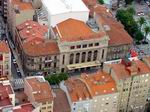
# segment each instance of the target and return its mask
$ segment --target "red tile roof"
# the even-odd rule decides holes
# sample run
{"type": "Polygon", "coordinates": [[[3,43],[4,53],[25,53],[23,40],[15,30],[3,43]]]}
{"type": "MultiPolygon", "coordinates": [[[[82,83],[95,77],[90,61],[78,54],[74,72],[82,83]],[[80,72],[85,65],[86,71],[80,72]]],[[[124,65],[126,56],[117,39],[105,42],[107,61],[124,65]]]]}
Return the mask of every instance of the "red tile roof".
{"type": "Polygon", "coordinates": [[[108,66],[110,66],[113,70],[114,71],[117,78],[118,79],[125,79],[131,77],[132,73],[134,73],[134,75],[142,75],[148,73],[150,73],[150,67],[149,69],[148,65],[146,65],[143,61],[139,60],[135,60],[134,62],[133,60],[131,66],[127,66],[121,63],[115,64],[108,64],[108,66]]]}
{"type": "Polygon", "coordinates": [[[33,105],[29,103],[28,104],[24,104],[19,106],[16,107],[18,108],[13,109],[13,112],[32,112],[34,109],[33,105]]]}
{"type": "Polygon", "coordinates": [[[13,6],[18,6],[20,10],[27,10],[32,9],[33,10],[32,4],[29,2],[30,3],[24,2],[23,2],[20,0],[11,0],[11,4],[15,5],[13,6]]]}
{"type": "Polygon", "coordinates": [[[100,72],[98,72],[91,74],[82,74],[81,77],[88,86],[90,89],[93,97],[94,96],[95,96],[107,94],[111,94],[117,92],[117,90],[115,82],[110,75],[104,72],[98,71],[100,72]]]}
{"type": "Polygon", "coordinates": [[[113,17],[113,15],[111,11],[110,12],[110,8],[109,10],[106,6],[98,4],[96,6],[95,4],[93,11],[97,14],[102,15],[106,15],[112,17],[113,17]]]}
{"type": "Polygon", "coordinates": [[[34,93],[36,94],[32,93],[36,102],[49,101],[53,101],[53,97],[51,88],[48,82],[46,81],[39,81],[41,80],[36,77],[29,77],[31,78],[26,78],[26,80],[29,84],[31,87],[33,91],[34,92],[36,92],[34,93]]]}
{"type": "Polygon", "coordinates": [[[65,42],[63,41],[69,42],[80,41],[84,40],[97,39],[101,38],[107,34],[104,32],[99,32],[97,33],[92,31],[92,29],[90,29],[90,27],[83,22],[78,20],[73,19],[69,19],[67,20],[62,22],[58,24],[57,25],[54,29],[55,34],[58,34],[60,38],[60,41],[65,42]]]}
{"type": "Polygon", "coordinates": [[[9,53],[10,51],[8,44],[4,41],[0,41],[0,52],[5,53],[9,53]]]}
{"type": "Polygon", "coordinates": [[[102,25],[108,25],[110,28],[110,30],[106,31],[109,37],[110,37],[109,44],[110,46],[117,45],[127,44],[131,44],[133,41],[132,37],[125,31],[123,25],[116,20],[112,17],[105,16],[101,16],[100,19],[100,23],[101,21],[102,25]]]}
{"type": "Polygon", "coordinates": [[[85,83],[80,79],[70,79],[66,81],[65,84],[68,90],[68,92],[73,103],[74,102],[78,102],[76,101],[91,99],[92,97],[92,93],[91,95],[90,91],[85,83]]]}
{"type": "Polygon", "coordinates": [[[24,52],[30,56],[37,56],[52,55],[59,54],[59,49],[57,43],[54,41],[49,41],[45,42],[37,41],[33,40],[35,41],[31,41],[27,43],[23,44],[23,46],[24,52]]]}
{"type": "Polygon", "coordinates": [[[60,108],[61,110],[61,112],[71,112],[71,109],[66,95],[65,92],[60,89],[53,89],[55,94],[56,94],[56,97],[54,99],[54,112],[60,112],[60,108]]]}
{"type": "Polygon", "coordinates": [[[31,20],[27,20],[27,21],[17,26],[17,29],[19,32],[20,37],[18,38],[21,38],[22,42],[23,49],[26,54],[30,56],[41,56],[46,55],[57,54],[59,53],[59,49],[58,46],[56,42],[51,40],[46,40],[46,39],[48,35],[47,32],[48,34],[48,27],[43,25],[41,25],[38,23],[31,20]],[[37,51],[38,48],[38,53],[37,51]]]}
{"type": "Polygon", "coordinates": [[[9,84],[7,85],[2,84],[4,83],[0,83],[0,108],[4,106],[8,106],[12,105],[11,100],[9,97],[10,94],[14,94],[13,93],[11,86],[9,84]]]}

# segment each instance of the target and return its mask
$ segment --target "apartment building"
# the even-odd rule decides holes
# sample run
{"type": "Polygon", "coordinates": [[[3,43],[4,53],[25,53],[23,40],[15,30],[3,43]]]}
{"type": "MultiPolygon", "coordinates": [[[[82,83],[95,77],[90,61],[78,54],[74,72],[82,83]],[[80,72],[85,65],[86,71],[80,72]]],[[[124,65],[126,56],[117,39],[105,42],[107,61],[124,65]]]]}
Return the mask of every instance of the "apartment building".
{"type": "Polygon", "coordinates": [[[50,35],[51,35],[51,37],[57,40],[58,45],[60,52],[60,69],[62,72],[65,71],[73,72],[76,71],[84,71],[85,69],[89,69],[93,68],[100,67],[101,63],[102,63],[107,60],[106,59],[107,50],[108,42],[109,38],[103,30],[98,27],[94,20],[89,21],[89,25],[91,24],[95,24],[96,27],[93,28],[91,25],[91,27],[87,24],[82,21],[74,19],[68,19],[58,24],[57,25],[57,26],[53,28],[50,35]]]}
{"type": "Polygon", "coordinates": [[[83,74],[81,75],[81,79],[85,82],[90,90],[93,97],[92,100],[92,112],[118,112],[118,102],[119,94],[117,90],[115,81],[114,81],[110,75],[104,72],[98,71],[98,72],[91,74],[83,74]]]}
{"type": "Polygon", "coordinates": [[[7,23],[8,21],[8,26],[9,30],[11,33],[13,38],[12,38],[15,43],[15,30],[16,26],[24,22],[29,19],[32,20],[33,20],[33,16],[35,15],[35,11],[30,1],[31,0],[7,0],[8,2],[8,19],[7,23]]]}
{"type": "Polygon", "coordinates": [[[3,108],[10,107],[15,105],[15,94],[11,85],[9,81],[10,80],[2,80],[5,78],[1,77],[0,80],[0,110],[1,112],[3,108]]]}
{"type": "Polygon", "coordinates": [[[125,59],[120,62],[122,63],[112,64],[106,64],[104,67],[104,71],[110,74],[116,82],[118,91],[120,93],[119,104],[119,111],[122,112],[144,112],[145,108],[145,106],[148,102],[147,101],[149,94],[149,89],[150,69],[143,61],[139,60],[133,60],[131,61],[127,59],[125,59]]]}
{"type": "Polygon", "coordinates": [[[43,25],[41,25],[38,23],[31,20],[28,20],[23,23],[17,26],[16,29],[16,40],[15,40],[18,53],[21,59],[24,70],[24,71],[27,75],[44,74],[46,75],[51,73],[54,72],[59,71],[59,49],[57,45],[57,42],[51,39],[49,39],[48,29],[47,26],[43,25]]]}
{"type": "Polygon", "coordinates": [[[43,76],[34,76],[36,77],[32,76],[34,77],[26,77],[24,83],[24,91],[26,95],[27,95],[30,102],[33,103],[35,102],[39,104],[40,108],[40,112],[53,112],[53,96],[51,88],[48,82],[46,81],[45,80],[43,76]]]}
{"type": "Polygon", "coordinates": [[[124,26],[113,17],[113,15],[109,9],[108,9],[104,6],[100,5],[96,5],[94,11],[95,11],[94,16],[94,17],[97,21],[97,22],[99,25],[99,27],[103,27],[106,33],[109,37],[108,48],[107,53],[107,57],[106,59],[107,61],[117,59],[121,59],[123,58],[128,54],[129,50],[131,47],[133,40],[131,36],[124,30],[124,26]]]}
{"type": "Polygon", "coordinates": [[[71,108],[72,110],[72,112],[108,112],[117,112],[118,110],[118,102],[119,94],[117,91],[116,85],[114,80],[113,80],[109,74],[102,72],[97,72],[93,74],[82,74],[80,78],[78,78],[70,79],[60,84],[60,88],[65,91],[66,94],[71,108]]]}
{"type": "Polygon", "coordinates": [[[93,111],[92,110],[92,94],[91,94],[89,89],[87,85],[82,80],[77,78],[78,79],[70,79],[64,82],[62,82],[60,83],[60,87],[66,94],[71,110],[71,112],[95,112],[93,111]]]}
{"type": "Polygon", "coordinates": [[[0,77],[3,76],[8,76],[10,79],[11,73],[11,54],[8,44],[4,41],[0,41],[0,77]]]}

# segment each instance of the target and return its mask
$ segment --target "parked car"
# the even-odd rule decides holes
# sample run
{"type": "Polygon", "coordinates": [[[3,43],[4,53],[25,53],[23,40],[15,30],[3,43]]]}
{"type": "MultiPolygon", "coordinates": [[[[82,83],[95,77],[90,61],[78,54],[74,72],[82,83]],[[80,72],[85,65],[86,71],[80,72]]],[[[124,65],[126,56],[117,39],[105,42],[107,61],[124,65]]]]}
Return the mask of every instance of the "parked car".
{"type": "Polygon", "coordinates": [[[137,12],[137,15],[140,16],[144,16],[145,15],[144,12],[137,12]]]}

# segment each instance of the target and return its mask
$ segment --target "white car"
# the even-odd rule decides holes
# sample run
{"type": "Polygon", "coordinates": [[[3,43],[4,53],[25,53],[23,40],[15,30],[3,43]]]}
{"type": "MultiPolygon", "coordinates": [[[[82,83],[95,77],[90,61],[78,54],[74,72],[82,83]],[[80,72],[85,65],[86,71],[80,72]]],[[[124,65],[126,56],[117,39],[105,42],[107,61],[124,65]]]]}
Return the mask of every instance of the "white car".
{"type": "Polygon", "coordinates": [[[16,60],[16,59],[14,59],[12,60],[15,65],[17,63],[16,60]]]}

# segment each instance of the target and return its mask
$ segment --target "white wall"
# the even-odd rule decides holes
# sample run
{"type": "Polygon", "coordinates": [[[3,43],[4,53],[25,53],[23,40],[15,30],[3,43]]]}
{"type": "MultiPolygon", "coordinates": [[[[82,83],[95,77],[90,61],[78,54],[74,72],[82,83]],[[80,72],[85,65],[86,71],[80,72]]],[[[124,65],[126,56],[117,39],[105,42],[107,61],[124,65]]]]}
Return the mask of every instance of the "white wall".
{"type": "Polygon", "coordinates": [[[89,16],[89,12],[68,12],[70,13],[66,13],[55,15],[53,15],[49,14],[48,20],[49,18],[48,22],[49,20],[49,26],[55,27],[56,25],[57,24],[66,20],[70,18],[71,18],[83,21],[84,22],[86,22],[88,20],[89,16]]]}

